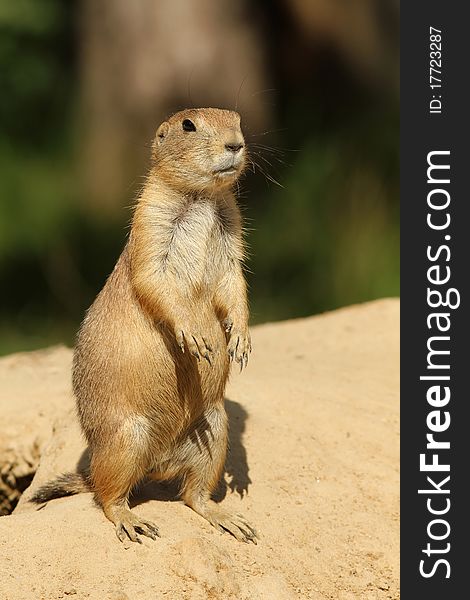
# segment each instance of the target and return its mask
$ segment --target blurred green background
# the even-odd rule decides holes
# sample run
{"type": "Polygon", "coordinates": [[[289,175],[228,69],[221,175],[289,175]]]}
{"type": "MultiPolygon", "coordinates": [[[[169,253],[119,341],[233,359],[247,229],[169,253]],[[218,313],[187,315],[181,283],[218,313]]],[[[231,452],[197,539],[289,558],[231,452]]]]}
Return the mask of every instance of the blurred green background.
{"type": "Polygon", "coordinates": [[[394,0],[351,0],[347,3],[318,0],[233,1],[229,0],[69,0],[0,0],[0,354],[31,349],[59,342],[71,344],[80,319],[112,269],[127,236],[131,207],[137,196],[147,168],[150,143],[157,125],[170,113],[188,106],[215,106],[238,109],[256,168],[243,178],[240,200],[248,227],[250,296],[253,323],[305,316],[349,304],[399,293],[399,176],[398,3],[394,0]]]}

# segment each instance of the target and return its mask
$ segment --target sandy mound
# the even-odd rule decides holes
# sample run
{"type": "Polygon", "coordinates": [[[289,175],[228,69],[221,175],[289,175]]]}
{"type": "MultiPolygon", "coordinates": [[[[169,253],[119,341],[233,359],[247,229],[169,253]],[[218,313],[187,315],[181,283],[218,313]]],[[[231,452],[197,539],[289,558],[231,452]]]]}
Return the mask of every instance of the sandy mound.
{"type": "Polygon", "coordinates": [[[70,393],[69,374],[71,366],[71,352],[63,348],[52,348],[44,351],[13,355],[0,359],[0,515],[9,513],[18,500],[20,494],[29,484],[37,468],[42,450],[51,437],[53,422],[59,415],[63,414],[64,406],[73,407],[73,400],[70,393]]]}
{"type": "Polygon", "coordinates": [[[87,494],[53,501],[38,511],[26,501],[32,490],[49,478],[76,466],[85,448],[75,420],[69,378],[71,351],[64,348],[8,357],[0,361],[1,392],[0,399],[0,501],[14,504],[15,482],[26,482],[40,464],[37,474],[12,515],[0,518],[0,599],[5,600],[52,600],[71,597],[96,600],[181,599],[283,599],[304,598],[344,600],[398,599],[399,503],[398,300],[384,300],[306,319],[256,327],[253,331],[254,354],[247,370],[241,375],[234,373],[226,393],[231,426],[231,451],[220,496],[225,504],[244,514],[259,529],[262,538],[257,546],[239,543],[227,534],[221,535],[183,504],[171,500],[171,490],[164,486],[146,486],[135,500],[135,512],[159,524],[162,538],[154,542],[143,537],[143,545],[120,545],[109,522],[87,494]]]}

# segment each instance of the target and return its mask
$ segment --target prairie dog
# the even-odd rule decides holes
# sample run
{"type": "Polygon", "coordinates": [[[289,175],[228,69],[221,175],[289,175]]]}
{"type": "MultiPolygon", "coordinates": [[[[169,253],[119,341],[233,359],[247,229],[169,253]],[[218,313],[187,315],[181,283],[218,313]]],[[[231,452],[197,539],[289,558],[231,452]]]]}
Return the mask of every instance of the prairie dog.
{"type": "Polygon", "coordinates": [[[140,542],[139,534],[155,539],[159,528],[132,513],[127,502],[131,489],[143,478],[167,479],[181,477],[183,501],[220,531],[228,531],[239,540],[256,542],[257,532],[240,515],[232,515],[210,499],[222,473],[227,449],[227,418],[224,406],[224,391],[232,360],[245,367],[251,350],[246,286],[242,270],[244,255],[241,218],[232,189],[245,167],[246,151],[238,113],[226,110],[205,108],[180,111],[159,126],[154,139],[150,172],[134,211],[129,238],[116,266],[81,323],[74,354],[72,379],[80,422],[89,445],[91,460],[89,474],[67,474],[39,489],[32,500],[37,502],[92,489],[107,518],[114,523],[118,539],[140,542]]]}

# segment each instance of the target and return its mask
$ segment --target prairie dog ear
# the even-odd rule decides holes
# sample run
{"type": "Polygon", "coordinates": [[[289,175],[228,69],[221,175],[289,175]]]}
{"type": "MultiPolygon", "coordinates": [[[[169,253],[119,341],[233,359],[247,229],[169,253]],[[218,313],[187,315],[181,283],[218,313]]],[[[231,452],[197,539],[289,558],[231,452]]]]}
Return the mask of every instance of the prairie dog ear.
{"type": "Polygon", "coordinates": [[[155,142],[156,145],[160,145],[163,141],[167,134],[169,129],[169,125],[168,122],[163,122],[158,128],[156,133],[155,142]]]}
{"type": "Polygon", "coordinates": [[[167,122],[163,122],[158,128],[152,145],[152,158],[156,158],[158,148],[163,142],[169,130],[169,125],[167,122]]]}

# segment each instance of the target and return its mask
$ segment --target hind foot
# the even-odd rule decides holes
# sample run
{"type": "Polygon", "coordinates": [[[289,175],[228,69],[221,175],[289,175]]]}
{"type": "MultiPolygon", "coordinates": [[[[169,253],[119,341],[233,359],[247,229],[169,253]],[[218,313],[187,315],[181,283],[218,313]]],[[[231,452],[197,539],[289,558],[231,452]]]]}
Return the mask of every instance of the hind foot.
{"type": "Polygon", "coordinates": [[[235,537],[239,541],[249,543],[257,544],[258,534],[256,530],[250,525],[242,515],[236,514],[234,515],[212,503],[201,506],[195,505],[190,505],[195,511],[203,517],[216,529],[222,533],[226,531],[235,537]]]}
{"type": "Polygon", "coordinates": [[[151,522],[141,519],[135,515],[127,508],[122,508],[113,510],[113,516],[112,520],[114,523],[117,537],[122,543],[128,540],[142,544],[139,534],[155,540],[160,536],[159,531],[157,526],[151,522]]]}

